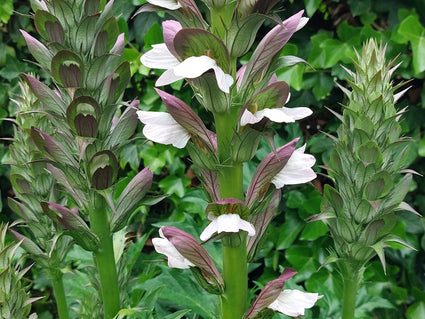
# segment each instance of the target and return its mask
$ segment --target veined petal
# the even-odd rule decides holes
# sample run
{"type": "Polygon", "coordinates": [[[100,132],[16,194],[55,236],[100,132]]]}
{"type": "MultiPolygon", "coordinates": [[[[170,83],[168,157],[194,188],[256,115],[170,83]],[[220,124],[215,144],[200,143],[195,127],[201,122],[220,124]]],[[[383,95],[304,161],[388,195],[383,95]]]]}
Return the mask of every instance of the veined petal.
{"type": "Polygon", "coordinates": [[[176,10],[180,8],[181,8],[181,4],[177,1],[173,0],[147,0],[149,3],[157,6],[171,10],[176,10]]]}
{"type": "Polygon", "coordinates": [[[207,226],[201,234],[200,237],[201,240],[204,241],[208,240],[214,233],[229,232],[236,233],[242,230],[247,231],[249,236],[255,236],[255,230],[254,226],[250,223],[240,218],[239,214],[224,214],[216,217],[209,216],[209,219],[212,219],[211,223],[207,226]]]}
{"type": "Polygon", "coordinates": [[[143,130],[143,134],[150,140],[159,143],[167,145],[171,144],[177,148],[181,148],[185,147],[190,137],[189,133],[181,126],[176,122],[170,114],[162,112],[137,111],[137,114],[141,122],[145,124],[143,130]]]}
{"type": "Polygon", "coordinates": [[[175,75],[180,77],[189,78],[196,78],[200,76],[208,70],[213,69],[216,77],[219,88],[226,93],[230,92],[229,91],[229,87],[233,84],[233,78],[229,75],[224,73],[224,71],[219,67],[217,65],[216,61],[207,56],[201,56],[197,57],[193,56],[186,59],[177,66],[173,68],[175,75]]]}
{"type": "Polygon", "coordinates": [[[168,260],[168,266],[172,268],[186,269],[195,266],[195,265],[179,253],[175,247],[163,234],[160,228],[159,233],[161,238],[153,238],[152,241],[156,251],[167,256],[168,260]]]}
{"type": "Polygon", "coordinates": [[[177,57],[178,55],[174,47],[174,39],[177,33],[182,29],[182,25],[178,21],[172,20],[167,20],[162,23],[163,31],[163,36],[165,44],[170,52],[175,56],[177,57]]]}
{"type": "Polygon", "coordinates": [[[180,63],[174,55],[170,52],[165,43],[156,44],[152,45],[153,48],[144,54],[142,56],[140,59],[141,63],[147,67],[151,68],[164,69],[170,69],[176,66],[180,63]]]}
{"type": "Polygon", "coordinates": [[[299,290],[295,290],[285,289],[273,303],[267,307],[271,309],[282,313],[289,316],[296,317],[304,315],[306,309],[313,307],[316,301],[322,297],[317,294],[319,293],[305,293],[299,290]]]}
{"type": "Polygon", "coordinates": [[[259,122],[265,117],[273,122],[280,123],[292,123],[298,120],[306,117],[312,114],[312,112],[309,108],[305,107],[301,107],[291,108],[283,107],[281,108],[267,108],[258,111],[253,114],[248,110],[246,109],[243,114],[240,121],[240,125],[244,126],[248,124],[254,124],[259,122]]]}
{"type": "Polygon", "coordinates": [[[281,188],[285,185],[292,185],[305,183],[310,181],[317,177],[315,173],[311,168],[315,163],[315,157],[309,154],[304,154],[305,149],[305,145],[300,148],[295,150],[282,170],[273,178],[272,182],[277,188],[281,188]]]}

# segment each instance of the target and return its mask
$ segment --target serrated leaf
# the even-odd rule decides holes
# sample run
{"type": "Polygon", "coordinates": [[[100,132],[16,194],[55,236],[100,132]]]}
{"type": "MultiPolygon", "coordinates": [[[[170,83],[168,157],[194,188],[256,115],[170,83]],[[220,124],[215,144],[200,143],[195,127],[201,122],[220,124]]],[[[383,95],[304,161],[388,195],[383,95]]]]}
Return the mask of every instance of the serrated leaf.
{"type": "Polygon", "coordinates": [[[316,272],[320,265],[319,261],[315,257],[312,248],[298,245],[294,245],[290,247],[285,251],[285,257],[292,267],[297,268],[298,274],[293,280],[297,282],[303,281],[311,276],[315,272],[316,272]]]}

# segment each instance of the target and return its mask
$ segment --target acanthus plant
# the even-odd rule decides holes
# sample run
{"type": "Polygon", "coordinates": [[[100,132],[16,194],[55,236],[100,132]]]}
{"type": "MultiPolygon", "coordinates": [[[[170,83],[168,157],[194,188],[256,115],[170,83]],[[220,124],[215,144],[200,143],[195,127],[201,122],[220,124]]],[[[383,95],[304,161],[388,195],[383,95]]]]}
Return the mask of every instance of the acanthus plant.
{"type": "Polygon", "coordinates": [[[362,283],[364,271],[372,258],[378,255],[385,273],[386,269],[384,249],[392,241],[413,248],[392,232],[397,221],[396,210],[406,210],[420,216],[412,207],[403,201],[409,189],[413,171],[407,169],[410,138],[402,136],[400,121],[405,109],[398,111],[395,106],[398,99],[406,92],[408,88],[396,93],[405,83],[394,85],[390,79],[399,65],[394,65],[396,59],[386,63],[386,46],[377,44],[373,38],[364,44],[361,52],[356,52],[357,57],[353,62],[355,70],[346,69],[351,79],[347,81],[352,90],[339,85],[347,97],[347,102],[343,107],[343,115],[333,112],[342,123],[337,131],[337,137],[333,137],[335,144],[326,167],[333,185],[325,185],[322,203],[322,212],[311,220],[322,220],[328,227],[334,243],[334,250],[327,263],[334,262],[342,278],[343,286],[342,319],[355,319],[356,295],[362,283]]]}
{"type": "MultiPolygon", "coordinates": [[[[31,139],[31,129],[35,124],[40,129],[49,134],[53,132],[54,128],[41,111],[40,102],[31,91],[26,82],[20,81],[21,95],[14,98],[17,108],[16,119],[12,121],[15,125],[13,143],[10,147],[10,157],[11,173],[10,178],[15,197],[8,199],[9,207],[21,218],[10,225],[14,228],[9,232],[18,240],[36,264],[44,269],[52,283],[55,298],[60,318],[68,318],[68,306],[66,301],[62,270],[66,267],[65,257],[72,246],[72,237],[62,235],[67,231],[60,223],[56,223],[45,214],[40,203],[51,201],[60,203],[66,201],[66,195],[59,191],[59,187],[53,176],[48,170],[42,154],[31,139]],[[17,230],[17,225],[21,227],[17,230]]],[[[13,296],[8,297],[13,301],[13,296]]]]}
{"type": "Polygon", "coordinates": [[[317,176],[312,169],[315,162],[314,157],[305,153],[305,146],[297,148],[298,138],[280,147],[275,147],[272,136],[272,123],[294,122],[311,114],[311,110],[304,107],[290,108],[284,107],[290,96],[288,84],[277,79],[275,72],[279,67],[301,59],[279,57],[281,50],[295,32],[304,26],[308,20],[301,11],[283,21],[277,21],[275,27],[252,49],[258,30],[278,1],[203,1],[208,8],[207,21],[201,14],[193,0],[171,1],[151,1],[137,12],[164,10],[179,21],[167,20],[163,22],[163,33],[164,43],[157,44],[140,58],[146,67],[165,69],[155,85],[162,86],[184,78],[193,89],[195,98],[209,113],[214,121],[210,129],[189,105],[163,90],[156,89],[168,112],[137,111],[138,117],[144,125],[143,131],[146,137],[155,142],[187,149],[192,161],[201,173],[199,177],[211,202],[206,207],[206,214],[210,222],[201,235],[202,241],[221,240],[223,252],[223,273],[219,273],[206,252],[198,241],[190,235],[173,227],[161,227],[160,238],[154,238],[153,242],[158,252],[167,255],[169,267],[190,268],[201,286],[210,292],[220,295],[221,313],[216,315],[222,319],[253,318],[263,318],[276,310],[294,317],[303,314],[305,308],[311,308],[320,296],[299,291],[281,291],[285,282],[296,273],[292,270],[285,270],[280,278],[266,286],[250,310],[247,304],[248,292],[248,278],[247,265],[254,257],[259,242],[275,212],[281,197],[282,186],[309,182],[317,176]],[[254,157],[261,137],[266,138],[271,147],[271,152],[259,165],[246,191],[243,187],[243,165],[254,157]],[[238,60],[250,50],[254,50],[248,62],[237,69],[238,60]],[[299,305],[295,300],[304,300],[299,305]]]}
{"type": "MultiPolygon", "coordinates": [[[[113,0],[103,5],[97,0],[71,1],[55,0],[35,1],[30,2],[34,11],[34,27],[43,40],[38,40],[27,32],[22,31],[30,52],[40,67],[51,76],[52,88],[33,76],[26,74],[21,75],[38,100],[38,108],[31,111],[41,114],[49,123],[49,132],[36,123],[26,129],[40,156],[34,164],[61,186],[61,199],[51,196],[39,202],[36,198],[32,205],[51,219],[54,226],[61,230],[57,236],[70,238],[83,248],[92,252],[99,280],[99,293],[102,303],[98,310],[102,310],[104,318],[113,318],[122,307],[117,269],[113,244],[113,234],[125,227],[131,213],[141,204],[152,182],[153,174],[146,168],[136,175],[119,194],[115,187],[118,180],[119,155],[122,148],[132,136],[138,123],[136,115],[138,101],[126,102],[121,99],[130,78],[129,62],[122,61],[125,43],[124,34],[120,34],[117,20],[112,13],[113,0]]],[[[68,309],[60,313],[60,318],[68,318],[68,309]]],[[[56,240],[52,245],[58,244],[62,240],[56,240]]],[[[34,238],[35,248],[39,244],[34,238]]]]}

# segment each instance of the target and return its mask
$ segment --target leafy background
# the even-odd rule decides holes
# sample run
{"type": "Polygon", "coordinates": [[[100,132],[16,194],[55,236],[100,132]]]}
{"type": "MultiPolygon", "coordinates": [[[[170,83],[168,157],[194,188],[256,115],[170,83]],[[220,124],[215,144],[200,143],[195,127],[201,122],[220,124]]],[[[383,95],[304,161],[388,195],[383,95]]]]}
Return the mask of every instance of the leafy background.
{"type": "MultiPolygon", "coordinates": [[[[351,68],[350,60],[370,36],[387,45],[388,60],[396,58],[401,64],[394,76],[394,82],[410,80],[410,89],[398,103],[399,109],[409,106],[402,123],[404,134],[413,137],[415,141],[410,151],[410,167],[423,175],[425,171],[425,85],[425,4],[423,0],[386,1],[374,0],[312,0],[296,1],[280,1],[278,13],[283,19],[304,8],[310,20],[306,27],[296,33],[284,49],[283,55],[296,55],[306,60],[310,65],[301,64],[283,69],[278,74],[279,80],[286,80],[292,88],[289,106],[308,106],[315,112],[312,116],[299,123],[276,127],[277,139],[280,144],[301,135],[307,143],[307,150],[317,158],[316,171],[321,172],[319,165],[326,164],[333,143],[322,131],[333,135],[339,123],[327,108],[340,112],[344,97],[336,82],[344,86],[347,75],[342,66],[351,68]]],[[[168,197],[150,208],[141,207],[135,211],[127,229],[127,254],[132,280],[128,288],[128,309],[122,313],[122,318],[213,318],[217,300],[199,289],[187,271],[168,269],[162,261],[162,257],[154,252],[149,238],[157,234],[157,228],[162,225],[175,225],[197,237],[205,222],[204,212],[206,201],[198,180],[185,151],[144,142],[140,126],[136,135],[141,138],[123,149],[120,165],[122,170],[119,187],[123,187],[140,169],[149,164],[155,175],[152,192],[158,194],[167,193],[168,197]]],[[[318,292],[324,296],[313,309],[306,314],[306,318],[339,318],[341,287],[336,271],[330,265],[320,267],[325,261],[332,243],[325,226],[319,222],[309,223],[305,219],[320,211],[321,189],[327,181],[326,176],[320,175],[313,185],[285,187],[282,202],[264,240],[262,248],[250,269],[250,285],[252,293],[257,292],[270,280],[276,278],[284,267],[291,266],[299,272],[287,285],[318,292]]],[[[411,250],[395,245],[386,249],[387,275],[378,260],[373,260],[365,272],[365,283],[359,292],[356,318],[425,318],[425,241],[423,220],[409,213],[399,212],[400,219],[394,231],[417,250],[411,250]]],[[[18,91],[19,73],[40,72],[33,63],[19,29],[32,33],[34,29],[30,17],[29,1],[3,0],[0,5],[0,137],[0,157],[3,163],[0,168],[0,222],[6,222],[16,218],[6,204],[8,196],[13,196],[8,176],[8,147],[13,131],[12,123],[5,118],[14,117],[15,107],[10,100],[18,91]]],[[[139,56],[156,43],[162,42],[161,21],[165,18],[163,14],[145,13],[131,17],[144,0],[116,0],[114,6],[121,30],[126,34],[127,45],[124,57],[131,62],[133,78],[126,92],[128,100],[138,97],[144,110],[164,110],[153,88],[154,83],[160,72],[147,69],[139,63],[139,56]]],[[[65,277],[69,300],[74,308],[85,309],[80,295],[90,293],[90,288],[84,287],[91,279],[86,267],[92,263],[89,253],[75,247],[68,257],[71,263],[65,277]]],[[[421,176],[416,176],[406,199],[418,212],[425,212],[425,182],[421,176]]],[[[28,280],[32,281],[32,295],[50,296],[51,289],[43,271],[35,265],[28,274],[28,280]]],[[[179,82],[166,89],[194,107],[208,123],[208,114],[196,105],[189,89],[179,82]]],[[[33,305],[41,318],[55,318],[52,298],[46,298],[33,305]]],[[[220,248],[214,244],[206,246],[215,261],[220,261],[220,248]]],[[[266,145],[261,145],[255,159],[258,163],[267,151],[266,145]]],[[[254,164],[245,166],[247,183],[254,169],[254,164]]],[[[272,26],[271,22],[259,30],[258,39],[272,26]]],[[[47,77],[39,73],[42,79],[47,81],[47,77]]],[[[285,318],[276,314],[274,318],[285,318]]]]}

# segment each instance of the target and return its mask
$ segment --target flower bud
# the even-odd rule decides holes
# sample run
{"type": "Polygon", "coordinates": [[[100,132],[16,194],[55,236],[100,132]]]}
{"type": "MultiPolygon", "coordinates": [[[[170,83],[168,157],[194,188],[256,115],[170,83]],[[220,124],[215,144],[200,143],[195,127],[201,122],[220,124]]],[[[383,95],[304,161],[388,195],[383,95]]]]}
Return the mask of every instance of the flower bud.
{"type": "Polygon", "coordinates": [[[104,150],[94,154],[90,160],[88,164],[88,174],[92,185],[95,189],[99,190],[103,190],[108,188],[114,183],[118,173],[118,162],[113,152],[109,150],[104,150]]]}
{"type": "Polygon", "coordinates": [[[73,100],[70,104],[67,109],[66,115],[68,123],[73,131],[78,135],[84,137],[88,137],[92,138],[97,136],[98,129],[101,113],[101,109],[99,105],[96,100],[89,96],[79,96],[73,100]]]}

